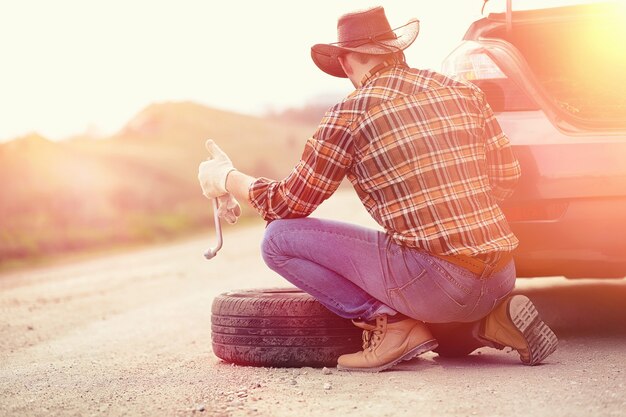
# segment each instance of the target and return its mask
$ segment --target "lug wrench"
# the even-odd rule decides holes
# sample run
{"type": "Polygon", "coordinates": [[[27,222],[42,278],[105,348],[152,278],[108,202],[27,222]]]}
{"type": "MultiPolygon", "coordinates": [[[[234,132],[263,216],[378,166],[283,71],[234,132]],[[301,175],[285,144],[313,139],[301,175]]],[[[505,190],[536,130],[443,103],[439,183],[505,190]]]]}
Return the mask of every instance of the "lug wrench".
{"type": "MultiPolygon", "coordinates": [[[[223,242],[221,225],[220,220],[218,213],[218,197],[212,199],[213,212],[215,225],[215,230],[217,237],[217,244],[215,247],[211,247],[205,252],[204,257],[208,260],[212,259],[217,253],[221,249],[223,242]]],[[[213,159],[212,150],[204,144],[209,152],[208,160],[213,159]]]]}
{"type": "Polygon", "coordinates": [[[223,242],[222,234],[222,230],[219,216],[218,215],[218,199],[214,198],[212,201],[213,210],[215,225],[215,229],[217,237],[217,243],[215,247],[211,247],[204,253],[204,257],[208,260],[212,259],[217,253],[221,249],[223,242]]]}

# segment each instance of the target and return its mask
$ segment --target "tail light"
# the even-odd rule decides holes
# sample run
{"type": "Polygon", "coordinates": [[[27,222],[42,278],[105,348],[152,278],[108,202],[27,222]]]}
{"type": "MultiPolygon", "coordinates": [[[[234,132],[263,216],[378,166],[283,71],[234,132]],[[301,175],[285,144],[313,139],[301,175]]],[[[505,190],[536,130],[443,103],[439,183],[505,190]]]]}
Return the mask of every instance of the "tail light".
{"type": "Polygon", "coordinates": [[[485,48],[475,41],[464,41],[445,59],[442,65],[442,73],[455,78],[471,82],[477,86],[485,93],[487,101],[495,112],[534,110],[540,109],[537,105],[513,80],[509,79],[486,52],[485,48]]]}
{"type": "Polygon", "coordinates": [[[446,75],[453,76],[468,81],[472,81],[486,79],[503,79],[507,78],[505,75],[490,57],[485,53],[483,48],[477,43],[472,41],[464,41],[445,59],[442,65],[442,72],[446,75]]]}

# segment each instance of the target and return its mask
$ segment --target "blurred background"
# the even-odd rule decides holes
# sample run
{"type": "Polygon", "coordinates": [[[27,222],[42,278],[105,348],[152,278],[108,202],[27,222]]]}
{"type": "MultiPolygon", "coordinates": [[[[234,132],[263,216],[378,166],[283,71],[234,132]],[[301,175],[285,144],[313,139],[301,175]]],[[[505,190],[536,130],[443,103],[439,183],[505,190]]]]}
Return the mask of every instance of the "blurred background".
{"type": "MultiPolygon", "coordinates": [[[[421,20],[421,35],[406,52],[409,65],[438,70],[443,59],[458,43],[471,22],[481,17],[484,0],[395,1],[321,0],[312,2],[268,1],[217,2],[204,0],[162,1],[23,0],[16,2],[0,0],[0,249],[0,269],[27,264],[64,255],[162,241],[207,231],[213,221],[208,202],[201,194],[196,177],[198,163],[205,158],[204,141],[211,137],[230,155],[236,167],[252,175],[280,179],[297,163],[302,147],[326,109],[351,91],[350,81],[330,77],[317,69],[309,57],[312,44],[336,41],[336,19],[344,13],[383,4],[392,27],[401,26],[414,16],[421,20]]],[[[594,1],[538,0],[512,0],[515,10],[594,1]]],[[[489,0],[483,13],[504,11],[506,0],[489,0]]],[[[248,209],[245,214],[250,222],[254,215],[248,209]]]]}

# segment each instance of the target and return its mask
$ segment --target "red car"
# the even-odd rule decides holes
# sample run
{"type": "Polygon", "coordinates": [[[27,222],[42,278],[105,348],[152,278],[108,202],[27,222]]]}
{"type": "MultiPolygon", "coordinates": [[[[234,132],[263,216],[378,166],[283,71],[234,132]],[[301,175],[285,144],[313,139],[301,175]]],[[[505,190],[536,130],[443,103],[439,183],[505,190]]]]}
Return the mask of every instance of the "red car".
{"type": "Polygon", "coordinates": [[[515,255],[519,277],[557,276],[597,278],[626,276],[626,7],[622,4],[602,3],[534,10],[493,13],[471,25],[462,42],[445,60],[442,72],[473,82],[484,91],[504,131],[510,139],[522,167],[522,177],[514,196],[502,206],[520,245],[515,255]]]}

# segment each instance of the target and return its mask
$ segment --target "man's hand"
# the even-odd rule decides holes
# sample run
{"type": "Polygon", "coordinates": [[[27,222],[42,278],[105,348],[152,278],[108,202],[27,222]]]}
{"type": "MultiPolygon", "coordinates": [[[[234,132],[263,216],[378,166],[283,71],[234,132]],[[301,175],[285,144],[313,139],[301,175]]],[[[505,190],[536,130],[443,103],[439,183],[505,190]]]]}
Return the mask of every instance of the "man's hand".
{"type": "Polygon", "coordinates": [[[202,162],[199,166],[198,178],[204,194],[207,198],[215,198],[227,193],[226,186],[226,179],[229,173],[235,169],[232,163],[226,154],[215,144],[213,140],[207,140],[205,145],[209,153],[209,157],[206,161],[202,162]]]}
{"type": "Polygon", "coordinates": [[[217,212],[219,217],[223,219],[230,224],[235,224],[238,218],[241,214],[241,208],[237,200],[229,193],[222,195],[218,197],[218,208],[217,212]]]}

